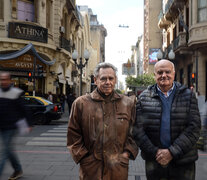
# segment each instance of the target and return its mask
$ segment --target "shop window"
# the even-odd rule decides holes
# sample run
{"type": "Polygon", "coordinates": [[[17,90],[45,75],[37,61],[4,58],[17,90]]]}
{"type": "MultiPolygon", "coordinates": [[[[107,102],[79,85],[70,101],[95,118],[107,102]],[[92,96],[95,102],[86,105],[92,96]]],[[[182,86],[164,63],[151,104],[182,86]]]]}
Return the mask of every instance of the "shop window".
{"type": "Polygon", "coordinates": [[[34,0],[28,0],[24,1],[22,0],[18,0],[17,5],[17,18],[18,20],[29,21],[34,22],[35,20],[35,15],[34,0]]]}
{"type": "Polygon", "coordinates": [[[4,4],[3,0],[0,0],[0,20],[4,18],[4,7],[3,9],[4,4]]]}
{"type": "Polygon", "coordinates": [[[207,0],[198,0],[198,22],[200,22],[207,21],[207,0]]]}

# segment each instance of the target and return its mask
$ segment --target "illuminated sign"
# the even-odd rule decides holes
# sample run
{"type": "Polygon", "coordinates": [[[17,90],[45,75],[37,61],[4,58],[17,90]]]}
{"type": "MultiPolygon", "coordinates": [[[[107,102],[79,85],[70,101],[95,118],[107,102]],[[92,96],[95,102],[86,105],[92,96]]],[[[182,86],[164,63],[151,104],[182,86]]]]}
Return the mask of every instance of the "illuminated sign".
{"type": "Polygon", "coordinates": [[[154,64],[158,61],[157,56],[158,50],[160,49],[150,48],[149,51],[149,64],[154,64]]]}

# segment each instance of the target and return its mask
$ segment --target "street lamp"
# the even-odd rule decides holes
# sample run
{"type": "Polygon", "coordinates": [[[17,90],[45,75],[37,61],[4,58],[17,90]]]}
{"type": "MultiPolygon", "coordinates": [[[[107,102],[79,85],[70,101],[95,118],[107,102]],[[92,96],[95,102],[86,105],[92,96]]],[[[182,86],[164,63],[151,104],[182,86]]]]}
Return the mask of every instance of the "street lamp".
{"type": "Polygon", "coordinates": [[[82,57],[79,58],[79,65],[77,62],[78,57],[78,53],[77,50],[74,50],[72,54],[72,58],[75,63],[75,65],[76,65],[79,70],[80,68],[80,95],[82,95],[82,70],[86,65],[88,63],[89,57],[90,55],[88,50],[86,48],[84,51],[84,56],[85,62],[83,65],[82,57]]]}
{"type": "MultiPolygon", "coordinates": [[[[174,54],[173,50],[172,48],[168,54],[168,59],[171,60],[175,59],[175,52],[174,54]]],[[[157,59],[160,60],[163,58],[163,54],[161,50],[162,49],[159,49],[157,55],[157,59]]]]}
{"type": "Polygon", "coordinates": [[[157,59],[159,60],[163,58],[163,54],[161,50],[162,49],[159,49],[157,55],[157,59]]]}
{"type": "Polygon", "coordinates": [[[168,55],[168,58],[171,60],[175,59],[175,54],[172,49],[171,49],[168,55]]]}

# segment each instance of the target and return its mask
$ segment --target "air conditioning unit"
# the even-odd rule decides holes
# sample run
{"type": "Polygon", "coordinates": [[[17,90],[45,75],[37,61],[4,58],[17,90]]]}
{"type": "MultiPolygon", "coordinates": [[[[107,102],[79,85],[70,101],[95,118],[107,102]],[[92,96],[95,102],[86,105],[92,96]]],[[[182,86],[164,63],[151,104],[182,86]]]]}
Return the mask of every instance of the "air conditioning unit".
{"type": "Polygon", "coordinates": [[[62,26],[60,26],[59,31],[60,29],[60,33],[65,33],[65,28],[62,26]]]}

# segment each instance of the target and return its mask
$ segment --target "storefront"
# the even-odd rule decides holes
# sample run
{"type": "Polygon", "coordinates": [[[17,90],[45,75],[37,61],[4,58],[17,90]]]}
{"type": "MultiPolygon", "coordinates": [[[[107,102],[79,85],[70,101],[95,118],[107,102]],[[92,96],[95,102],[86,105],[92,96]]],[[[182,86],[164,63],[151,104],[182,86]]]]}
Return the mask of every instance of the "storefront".
{"type": "Polygon", "coordinates": [[[45,90],[45,80],[47,72],[48,66],[54,65],[55,61],[56,60],[50,61],[46,60],[41,57],[36,51],[33,45],[33,44],[30,43],[22,49],[18,51],[10,53],[8,53],[4,52],[4,54],[0,54],[0,71],[9,71],[11,74],[12,80],[15,86],[20,88],[32,95],[33,94],[41,95],[46,93],[45,90]]]}

